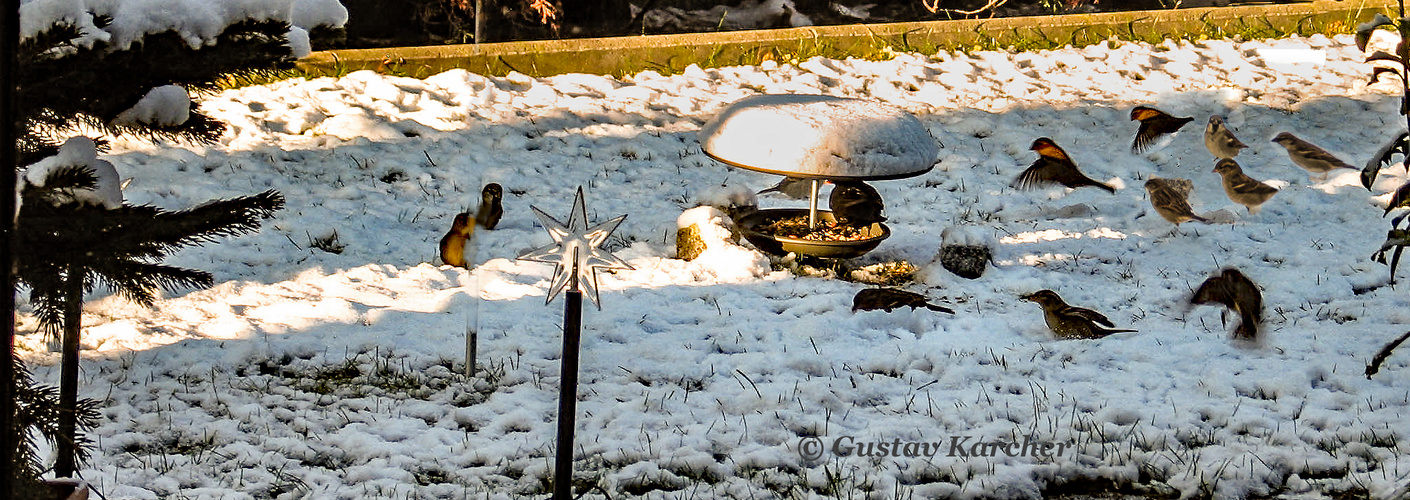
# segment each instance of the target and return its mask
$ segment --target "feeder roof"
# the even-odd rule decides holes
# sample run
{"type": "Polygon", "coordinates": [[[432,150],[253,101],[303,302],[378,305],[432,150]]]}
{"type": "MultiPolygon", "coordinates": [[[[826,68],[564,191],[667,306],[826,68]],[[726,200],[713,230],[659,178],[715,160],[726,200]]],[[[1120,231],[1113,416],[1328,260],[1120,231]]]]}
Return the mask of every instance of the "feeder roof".
{"type": "Polygon", "coordinates": [[[719,161],[745,169],[794,177],[875,180],[905,178],[925,173],[933,167],[939,154],[937,143],[918,119],[900,108],[875,101],[819,95],[757,95],[738,100],[721,111],[701,128],[699,136],[703,152],[719,161]]]}

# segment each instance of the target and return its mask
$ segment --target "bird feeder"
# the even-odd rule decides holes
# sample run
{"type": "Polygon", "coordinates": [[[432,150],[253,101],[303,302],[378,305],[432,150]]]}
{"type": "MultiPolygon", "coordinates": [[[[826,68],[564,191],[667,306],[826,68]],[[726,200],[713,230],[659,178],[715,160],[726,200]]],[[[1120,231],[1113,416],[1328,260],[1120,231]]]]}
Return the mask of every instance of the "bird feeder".
{"type": "Polygon", "coordinates": [[[871,251],[890,235],[890,229],[880,221],[862,229],[860,239],[829,241],[781,235],[766,230],[777,222],[807,214],[809,230],[835,222],[832,212],[818,210],[818,191],[822,182],[847,180],[874,181],[906,178],[924,174],[934,167],[940,148],[918,118],[897,107],[869,100],[817,95],[757,95],[735,101],[702,126],[699,135],[703,152],[715,160],[737,168],[811,181],[808,208],[763,209],[735,221],[746,238],[763,251],[781,255],[791,252],[818,257],[853,258],[871,251]]]}

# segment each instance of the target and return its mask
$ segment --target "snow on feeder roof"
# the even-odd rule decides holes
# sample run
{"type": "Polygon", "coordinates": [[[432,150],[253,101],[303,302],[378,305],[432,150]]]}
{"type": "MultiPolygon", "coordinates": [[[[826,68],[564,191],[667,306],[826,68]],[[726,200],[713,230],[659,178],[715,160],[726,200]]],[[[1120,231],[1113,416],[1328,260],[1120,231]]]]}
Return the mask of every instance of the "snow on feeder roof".
{"type": "Polygon", "coordinates": [[[796,177],[875,180],[905,178],[925,173],[933,167],[939,154],[937,143],[918,119],[900,108],[875,101],[819,95],[758,95],[741,99],[726,107],[702,127],[699,133],[702,150],[711,157],[729,165],[756,171],[796,177]]]}

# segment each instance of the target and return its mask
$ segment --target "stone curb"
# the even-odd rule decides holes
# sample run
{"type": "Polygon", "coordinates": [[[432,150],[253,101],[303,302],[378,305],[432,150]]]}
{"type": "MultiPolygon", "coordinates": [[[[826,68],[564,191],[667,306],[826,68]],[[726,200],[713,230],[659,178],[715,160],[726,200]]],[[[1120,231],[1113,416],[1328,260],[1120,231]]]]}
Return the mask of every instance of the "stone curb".
{"type": "Polygon", "coordinates": [[[315,75],[337,75],[367,69],[421,78],[458,67],[486,76],[503,76],[513,71],[537,77],[576,73],[622,76],[649,70],[675,74],[691,64],[709,67],[755,64],[793,54],[820,55],[832,57],[879,52],[882,48],[927,53],[987,46],[1007,46],[1040,39],[1081,46],[1115,37],[1146,40],[1209,32],[1234,34],[1270,30],[1292,33],[1312,33],[1339,24],[1350,28],[1382,11],[1394,16],[1395,3],[1388,0],[1319,0],[1301,3],[967,20],[830,26],[726,32],[391,48],[320,51],[298,61],[298,68],[315,75]]]}

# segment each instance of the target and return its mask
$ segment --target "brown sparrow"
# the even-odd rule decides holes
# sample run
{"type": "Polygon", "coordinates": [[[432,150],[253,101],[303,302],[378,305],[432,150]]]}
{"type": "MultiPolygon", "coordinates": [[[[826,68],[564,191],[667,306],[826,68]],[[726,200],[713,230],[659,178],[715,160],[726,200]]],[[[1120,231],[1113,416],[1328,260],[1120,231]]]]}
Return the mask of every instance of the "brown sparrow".
{"type": "Polygon", "coordinates": [[[895,309],[908,306],[914,310],[919,307],[924,307],[934,311],[954,314],[953,310],[937,305],[929,303],[925,296],[915,293],[894,288],[868,288],[859,291],[854,297],[852,311],[865,310],[883,310],[890,313],[895,309]]]}
{"type": "Polygon", "coordinates": [[[1218,159],[1229,159],[1238,155],[1242,150],[1249,147],[1235,137],[1227,127],[1222,117],[1218,115],[1213,115],[1209,119],[1204,136],[1204,143],[1207,150],[1218,159]]]}
{"type": "Polygon", "coordinates": [[[440,240],[439,247],[441,259],[445,264],[469,269],[465,253],[467,242],[472,239],[475,227],[471,220],[469,212],[456,215],[451,229],[440,240]]]}
{"type": "Polygon", "coordinates": [[[829,198],[829,208],[839,224],[857,227],[864,227],[871,224],[888,220],[882,214],[885,208],[878,192],[872,187],[858,180],[827,181],[835,186],[829,198]]]}
{"type": "Polygon", "coordinates": [[[1151,204],[1157,213],[1167,220],[1175,224],[1178,230],[1179,224],[1192,220],[1196,220],[1207,223],[1209,220],[1193,213],[1187,199],[1189,191],[1190,181],[1185,179],[1166,179],[1151,177],[1144,185],[1149,195],[1151,204]]]}
{"type": "Polygon", "coordinates": [[[490,183],[485,186],[482,191],[482,198],[479,208],[476,212],[475,221],[478,225],[488,230],[494,229],[502,217],[504,212],[502,205],[503,188],[497,183],[490,183]]]}
{"type": "Polygon", "coordinates": [[[1054,291],[1045,289],[1019,298],[1036,303],[1043,307],[1046,324],[1055,335],[1061,338],[1073,338],[1086,339],[1099,338],[1115,333],[1137,331],[1129,329],[1111,329],[1115,325],[1103,315],[1093,310],[1069,305],[1054,291]]]}
{"type": "Polygon", "coordinates": [[[1321,174],[1320,180],[1326,180],[1331,171],[1340,168],[1357,169],[1347,164],[1321,148],[1301,139],[1287,132],[1281,132],[1271,141],[1284,146],[1292,162],[1312,174],[1321,174]]]}
{"type": "Polygon", "coordinates": [[[1233,268],[1226,268],[1220,274],[1212,276],[1203,282],[1196,290],[1190,300],[1190,305],[1217,304],[1225,306],[1228,310],[1239,314],[1240,322],[1233,331],[1234,339],[1253,340],[1258,337],[1259,325],[1262,321],[1263,301],[1259,288],[1244,274],[1233,268]]]}
{"type": "Polygon", "coordinates": [[[1225,192],[1230,200],[1245,206],[1250,214],[1258,213],[1260,206],[1277,193],[1278,189],[1254,179],[1244,174],[1240,166],[1233,159],[1220,159],[1212,171],[1220,174],[1225,192]]]}

